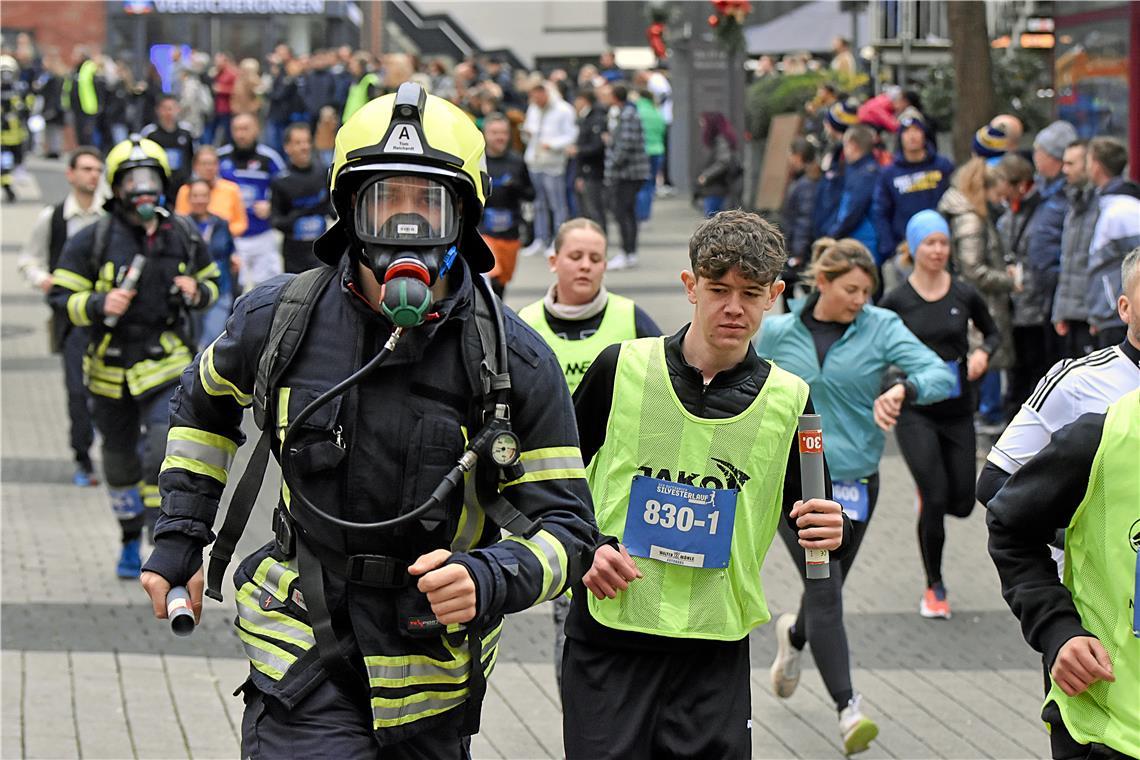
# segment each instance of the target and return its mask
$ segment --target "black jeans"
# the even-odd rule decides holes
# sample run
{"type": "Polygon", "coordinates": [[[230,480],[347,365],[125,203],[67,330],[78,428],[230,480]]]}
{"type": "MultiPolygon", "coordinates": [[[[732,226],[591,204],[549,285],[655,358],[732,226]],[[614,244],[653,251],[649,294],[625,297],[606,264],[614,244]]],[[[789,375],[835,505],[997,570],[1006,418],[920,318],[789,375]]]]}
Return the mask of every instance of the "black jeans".
{"type": "Polygon", "coordinates": [[[584,176],[580,178],[583,186],[581,192],[576,192],[579,209],[581,215],[595,222],[604,230],[606,229],[606,217],[604,184],[601,178],[594,176],[584,176]]]}
{"type": "Polygon", "coordinates": [[[1123,326],[1118,326],[1100,330],[1095,337],[1096,348],[1100,349],[1112,346],[1120,345],[1127,338],[1127,328],[1123,326]]]}
{"type": "Polygon", "coordinates": [[[83,360],[89,340],[89,333],[87,329],[72,326],[63,339],[62,348],[62,356],[67,397],[67,404],[70,428],[69,433],[70,444],[76,464],[87,470],[91,469],[90,449],[93,443],[94,431],[91,410],[91,398],[84,382],[83,371],[83,360]]]}
{"type": "Polygon", "coordinates": [[[1046,333],[1046,328],[1051,335],[1053,331],[1052,325],[1034,325],[1030,326],[1015,326],[1012,333],[1015,355],[1014,365],[1009,370],[1005,404],[1007,419],[1012,419],[1032,393],[1037,383],[1046,373],[1053,364],[1052,350],[1053,342],[1046,333]]]}
{"type": "Polygon", "coordinates": [[[637,194],[645,180],[618,180],[610,186],[611,202],[611,209],[618,226],[621,240],[622,252],[629,254],[637,254],[638,221],[636,215],[636,204],[637,194]]]}

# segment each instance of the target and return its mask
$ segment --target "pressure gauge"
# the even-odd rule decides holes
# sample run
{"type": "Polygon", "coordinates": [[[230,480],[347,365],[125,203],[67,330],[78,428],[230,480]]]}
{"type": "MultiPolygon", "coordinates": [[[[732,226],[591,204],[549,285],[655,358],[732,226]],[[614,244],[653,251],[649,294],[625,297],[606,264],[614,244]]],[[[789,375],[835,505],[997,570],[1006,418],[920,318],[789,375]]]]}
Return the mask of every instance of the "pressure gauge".
{"type": "Polygon", "coordinates": [[[501,467],[508,467],[515,464],[519,459],[520,440],[512,431],[501,431],[495,435],[490,444],[490,455],[495,464],[501,467]]]}

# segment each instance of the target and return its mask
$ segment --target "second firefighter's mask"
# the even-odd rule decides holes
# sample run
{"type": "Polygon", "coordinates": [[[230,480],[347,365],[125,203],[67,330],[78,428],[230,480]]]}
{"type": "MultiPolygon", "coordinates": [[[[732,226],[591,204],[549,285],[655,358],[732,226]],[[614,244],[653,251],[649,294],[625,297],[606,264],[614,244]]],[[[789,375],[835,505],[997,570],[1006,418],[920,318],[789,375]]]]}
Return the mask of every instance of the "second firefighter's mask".
{"type": "Polygon", "coordinates": [[[117,192],[120,199],[128,209],[133,210],[144,223],[155,217],[157,205],[161,202],[164,188],[163,180],[158,170],[148,166],[139,166],[125,170],[117,181],[117,192]]]}
{"type": "Polygon", "coordinates": [[[354,212],[354,230],[364,261],[385,289],[381,310],[397,326],[408,328],[423,323],[432,302],[431,286],[447,272],[456,255],[455,244],[460,232],[460,214],[455,194],[446,184],[425,175],[394,174],[381,177],[362,186],[357,193],[354,212]]]}

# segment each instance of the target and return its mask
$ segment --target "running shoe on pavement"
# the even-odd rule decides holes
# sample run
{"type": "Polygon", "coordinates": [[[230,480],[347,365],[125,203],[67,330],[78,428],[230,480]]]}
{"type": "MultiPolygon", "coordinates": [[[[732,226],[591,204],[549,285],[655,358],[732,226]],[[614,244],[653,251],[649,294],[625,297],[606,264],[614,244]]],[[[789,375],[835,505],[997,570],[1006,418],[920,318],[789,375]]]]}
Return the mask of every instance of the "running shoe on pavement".
{"type": "Polygon", "coordinates": [[[770,669],[772,687],[776,697],[787,698],[791,696],[797,688],[800,677],[800,659],[803,651],[795,648],[791,641],[790,635],[796,619],[795,614],[785,613],[778,620],[776,626],[776,634],[778,645],[777,656],[770,669]]]}
{"type": "Polygon", "coordinates": [[[524,257],[531,257],[545,250],[547,245],[541,240],[536,239],[529,245],[523,248],[519,253],[524,257]]]}
{"type": "Polygon", "coordinates": [[[855,694],[845,708],[839,714],[839,728],[843,741],[845,755],[852,755],[867,750],[873,740],[878,736],[878,725],[864,714],[861,707],[861,695],[855,694]]]}
{"type": "Polygon", "coordinates": [[[923,618],[932,619],[951,619],[951,611],[944,586],[940,583],[936,583],[925,591],[920,604],[920,614],[923,618]]]}

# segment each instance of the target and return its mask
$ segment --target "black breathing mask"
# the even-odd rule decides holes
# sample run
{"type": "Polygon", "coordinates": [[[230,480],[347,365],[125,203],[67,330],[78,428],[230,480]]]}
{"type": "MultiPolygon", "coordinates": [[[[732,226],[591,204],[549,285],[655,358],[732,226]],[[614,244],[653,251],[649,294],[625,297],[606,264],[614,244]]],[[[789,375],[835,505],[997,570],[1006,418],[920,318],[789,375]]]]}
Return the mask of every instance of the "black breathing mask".
{"type": "Polygon", "coordinates": [[[127,210],[134,213],[144,224],[156,218],[158,206],[162,203],[162,198],[164,183],[158,170],[148,166],[139,166],[127,170],[118,181],[120,199],[127,210]]]}
{"type": "Polygon", "coordinates": [[[424,323],[432,304],[431,287],[450,270],[457,254],[455,243],[459,233],[460,221],[453,193],[446,185],[432,178],[414,175],[397,175],[380,178],[363,187],[357,196],[354,227],[362,258],[385,289],[380,309],[396,327],[410,328],[424,323]]]}

